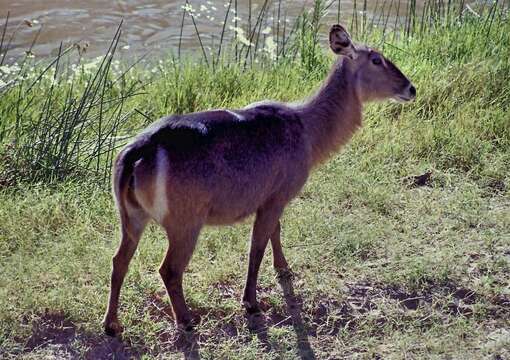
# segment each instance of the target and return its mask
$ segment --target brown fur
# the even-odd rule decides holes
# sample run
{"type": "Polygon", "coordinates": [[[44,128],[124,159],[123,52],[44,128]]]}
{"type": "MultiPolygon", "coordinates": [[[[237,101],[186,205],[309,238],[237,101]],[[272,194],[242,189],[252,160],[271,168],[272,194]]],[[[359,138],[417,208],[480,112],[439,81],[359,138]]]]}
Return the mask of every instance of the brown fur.
{"type": "Polygon", "coordinates": [[[217,225],[234,223],[256,213],[252,234],[248,272],[243,300],[248,313],[259,312],[256,297],[256,284],[260,265],[267,243],[271,240],[274,267],[280,272],[288,271],[280,240],[280,219],[285,207],[301,190],[312,168],[324,161],[349,140],[362,123],[362,102],[390,97],[408,100],[414,97],[415,91],[408,80],[391,62],[375,51],[352,44],[346,30],[337,24],[330,31],[330,48],[341,57],[336,63],[321,89],[305,103],[299,105],[265,102],[234,111],[218,110],[163,118],[141,134],[118,155],[114,173],[114,191],[120,215],[122,235],[120,246],[114,257],[109,304],[104,323],[106,332],[113,335],[118,334],[122,329],[117,318],[119,294],[129,264],[147,222],[152,218],[165,229],[169,242],[167,253],[159,270],[171,300],[177,323],[182,326],[188,326],[191,320],[182,289],[183,273],[191,257],[201,229],[206,224],[217,225]]]}
{"type": "Polygon", "coordinates": [[[348,142],[356,130],[361,126],[362,116],[362,105],[355,88],[348,86],[348,81],[353,81],[349,61],[345,58],[340,58],[333,67],[328,77],[319,91],[308,102],[296,108],[303,120],[312,150],[312,163],[315,167],[327,159],[342,146],[348,142]]]}

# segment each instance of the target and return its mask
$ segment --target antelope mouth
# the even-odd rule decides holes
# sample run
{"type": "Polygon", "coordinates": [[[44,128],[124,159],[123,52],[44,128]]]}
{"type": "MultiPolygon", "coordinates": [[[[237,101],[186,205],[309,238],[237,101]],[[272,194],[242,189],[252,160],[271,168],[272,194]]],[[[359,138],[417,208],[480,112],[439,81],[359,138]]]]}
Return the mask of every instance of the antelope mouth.
{"type": "Polygon", "coordinates": [[[402,103],[410,102],[410,101],[414,100],[414,95],[413,97],[409,96],[401,95],[397,95],[392,98],[397,102],[402,103]]]}
{"type": "Polygon", "coordinates": [[[415,99],[416,95],[416,89],[410,82],[403,91],[399,91],[393,98],[394,100],[398,102],[403,103],[409,102],[415,99]]]}

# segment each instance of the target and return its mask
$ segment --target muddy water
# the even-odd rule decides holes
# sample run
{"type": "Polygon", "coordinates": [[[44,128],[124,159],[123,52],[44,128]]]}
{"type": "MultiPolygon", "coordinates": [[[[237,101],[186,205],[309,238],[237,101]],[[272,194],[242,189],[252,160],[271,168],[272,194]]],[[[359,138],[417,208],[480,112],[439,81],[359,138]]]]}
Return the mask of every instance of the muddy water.
{"type": "MultiPolygon", "coordinates": [[[[149,50],[159,54],[169,49],[176,49],[179,43],[184,0],[20,0],[0,0],[0,21],[2,27],[9,11],[10,17],[6,40],[14,33],[9,53],[10,56],[23,54],[38,36],[32,51],[37,57],[55,55],[62,40],[66,44],[78,43],[87,46],[87,56],[99,56],[106,50],[120,21],[124,20],[120,49],[124,57],[143,54],[149,50]]],[[[196,18],[196,24],[201,34],[204,45],[214,47],[220,36],[228,0],[190,0],[191,4],[199,14],[196,18]]],[[[290,24],[305,9],[311,9],[312,0],[282,0],[280,19],[287,18],[290,24]]],[[[239,24],[244,25],[248,22],[248,7],[251,2],[253,23],[265,0],[237,0],[237,15],[239,24]]],[[[182,37],[182,47],[186,49],[199,47],[196,32],[190,17],[186,17],[182,37]]],[[[352,14],[353,1],[342,0],[340,10],[341,18],[345,19],[352,14]]],[[[279,0],[272,0],[267,21],[277,14],[279,0]]],[[[338,17],[336,2],[329,10],[327,21],[334,22],[338,17]]],[[[371,16],[377,3],[381,6],[382,1],[368,0],[368,15],[371,16]]],[[[406,0],[401,0],[400,15],[405,12],[406,0]]],[[[396,0],[391,10],[393,19],[397,12],[396,0]]],[[[363,1],[359,0],[357,6],[360,11],[363,1]]],[[[233,13],[228,20],[232,25],[233,13]]],[[[387,5],[385,12],[389,9],[387,5]]]]}

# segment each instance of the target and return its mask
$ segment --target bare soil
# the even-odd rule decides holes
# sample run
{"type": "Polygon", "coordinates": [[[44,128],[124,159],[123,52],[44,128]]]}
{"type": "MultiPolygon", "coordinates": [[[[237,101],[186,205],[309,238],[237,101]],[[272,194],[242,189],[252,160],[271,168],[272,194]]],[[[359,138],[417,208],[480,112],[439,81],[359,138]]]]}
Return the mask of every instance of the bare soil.
{"type": "MultiPolygon", "coordinates": [[[[220,320],[220,325],[212,330],[189,333],[177,332],[173,324],[173,314],[165,293],[161,291],[148,297],[142,311],[147,312],[155,322],[165,321],[169,323],[168,329],[158,334],[161,345],[157,352],[183,352],[186,358],[193,358],[198,352],[198,344],[202,341],[215,339],[219,342],[227,338],[242,336],[246,322],[252,333],[257,335],[267,350],[271,349],[272,345],[268,339],[267,329],[271,327],[293,327],[304,346],[300,351],[311,352],[309,358],[314,358],[307,338],[322,335],[335,335],[342,331],[356,332],[367,313],[380,314],[371,320],[383,327],[388,321],[379,305],[383,301],[395,303],[405,312],[423,309],[435,310],[450,316],[476,316],[474,305],[478,302],[485,302],[489,311],[482,315],[486,318],[495,319],[507,317],[510,312],[510,297],[500,295],[492,297],[484,297],[472,290],[457,285],[451,282],[439,285],[432,284],[420,291],[407,291],[397,286],[365,282],[347,283],[344,292],[337,298],[322,296],[315,297],[307,304],[293,292],[292,283],[288,280],[280,280],[287,308],[276,308],[269,305],[268,298],[269,293],[281,290],[276,288],[259,288],[260,305],[265,315],[245,316],[241,310],[232,314],[213,308],[193,308],[194,322],[200,323],[207,319],[220,320]]],[[[71,359],[81,357],[80,352],[76,347],[78,343],[86,346],[85,359],[124,359],[139,358],[142,354],[154,352],[139,344],[135,347],[119,339],[83,331],[63,314],[49,311],[32,324],[32,334],[26,343],[23,353],[27,353],[42,349],[49,350],[62,357],[71,359]]],[[[230,284],[217,284],[217,288],[223,298],[239,299],[240,295],[230,284]]],[[[425,318],[422,325],[428,326],[425,318]]],[[[245,341],[250,341],[249,336],[245,336],[245,341]]]]}

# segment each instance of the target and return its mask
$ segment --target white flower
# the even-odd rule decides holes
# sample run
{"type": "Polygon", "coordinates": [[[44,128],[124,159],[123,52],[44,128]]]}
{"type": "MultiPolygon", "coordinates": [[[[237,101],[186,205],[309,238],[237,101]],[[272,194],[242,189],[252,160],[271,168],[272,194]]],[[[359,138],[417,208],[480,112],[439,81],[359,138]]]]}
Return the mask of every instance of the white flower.
{"type": "Polygon", "coordinates": [[[200,11],[203,12],[208,10],[208,9],[205,5],[201,4],[203,5],[200,5],[200,11]]]}
{"type": "Polygon", "coordinates": [[[217,8],[215,6],[211,6],[211,10],[213,11],[217,11],[217,8]]]}
{"type": "Polygon", "coordinates": [[[270,26],[268,26],[264,29],[263,29],[261,33],[264,35],[266,35],[270,34],[272,30],[270,26]]]}
{"type": "Polygon", "coordinates": [[[272,36],[268,36],[265,41],[265,50],[273,61],[274,60],[276,59],[276,53],[277,45],[274,41],[273,37],[272,36]]]}
{"type": "Polygon", "coordinates": [[[0,66],[0,72],[4,73],[5,74],[10,74],[18,72],[21,70],[20,66],[16,63],[15,62],[12,66],[6,65],[0,66]]]}
{"type": "Polygon", "coordinates": [[[101,57],[98,57],[93,60],[87,63],[82,65],[82,69],[81,69],[84,74],[88,74],[90,73],[97,68],[102,59],[101,57]]]}
{"type": "Polygon", "coordinates": [[[191,4],[188,3],[180,7],[183,9],[183,10],[191,14],[195,12],[195,10],[191,4]]]}
{"type": "Polygon", "coordinates": [[[7,65],[2,65],[4,66],[0,66],[0,71],[4,73],[5,74],[10,74],[11,72],[11,70],[9,66],[7,65]]]}
{"type": "Polygon", "coordinates": [[[253,44],[246,38],[245,33],[243,29],[238,27],[229,26],[229,29],[234,31],[236,33],[236,37],[239,42],[244,45],[248,46],[252,46],[253,44]]]}
{"type": "Polygon", "coordinates": [[[121,48],[124,50],[128,50],[130,47],[130,45],[126,45],[121,48]]]}

